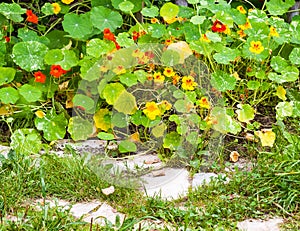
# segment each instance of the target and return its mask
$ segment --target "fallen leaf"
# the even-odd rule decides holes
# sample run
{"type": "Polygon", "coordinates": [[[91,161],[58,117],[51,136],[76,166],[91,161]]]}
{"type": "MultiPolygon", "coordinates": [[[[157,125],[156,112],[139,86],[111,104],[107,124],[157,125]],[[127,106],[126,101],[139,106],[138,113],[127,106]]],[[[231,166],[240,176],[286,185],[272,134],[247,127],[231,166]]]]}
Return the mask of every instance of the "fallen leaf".
{"type": "Polygon", "coordinates": [[[159,170],[157,171],[153,171],[152,174],[154,177],[165,176],[165,171],[163,170],[159,170]]]}
{"type": "Polygon", "coordinates": [[[273,133],[272,129],[263,129],[260,131],[255,131],[255,135],[259,137],[261,142],[262,146],[266,146],[273,147],[274,141],[275,143],[276,136],[274,132],[273,133]]]}
{"type": "Polygon", "coordinates": [[[258,140],[257,137],[256,139],[254,135],[250,133],[246,133],[245,138],[245,139],[249,141],[258,142],[258,140]]]}
{"type": "Polygon", "coordinates": [[[180,55],[180,59],[179,63],[183,64],[185,59],[191,55],[193,54],[193,53],[188,44],[184,41],[180,41],[180,42],[170,44],[167,49],[169,50],[173,50],[178,52],[180,55]]]}
{"type": "Polygon", "coordinates": [[[282,86],[278,86],[277,88],[276,95],[281,99],[284,101],[286,100],[286,91],[282,86]]]}
{"type": "Polygon", "coordinates": [[[235,162],[237,162],[240,155],[239,154],[237,151],[232,151],[230,154],[230,161],[235,162]]]}
{"type": "Polygon", "coordinates": [[[161,160],[157,157],[153,158],[151,158],[144,161],[144,164],[150,164],[159,163],[160,161],[161,160]]]}
{"type": "Polygon", "coordinates": [[[114,193],[115,189],[114,186],[111,186],[107,188],[101,190],[103,194],[105,194],[107,196],[113,193],[114,193]]]}

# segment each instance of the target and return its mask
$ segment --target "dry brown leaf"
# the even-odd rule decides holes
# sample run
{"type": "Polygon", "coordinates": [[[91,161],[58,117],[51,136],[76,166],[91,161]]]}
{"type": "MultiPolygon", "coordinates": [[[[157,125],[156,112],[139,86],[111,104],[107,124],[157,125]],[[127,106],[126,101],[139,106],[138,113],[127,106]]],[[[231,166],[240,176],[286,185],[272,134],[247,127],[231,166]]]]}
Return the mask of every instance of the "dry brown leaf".
{"type": "Polygon", "coordinates": [[[230,161],[235,162],[237,162],[240,155],[239,154],[237,151],[232,151],[230,154],[230,161]]]}

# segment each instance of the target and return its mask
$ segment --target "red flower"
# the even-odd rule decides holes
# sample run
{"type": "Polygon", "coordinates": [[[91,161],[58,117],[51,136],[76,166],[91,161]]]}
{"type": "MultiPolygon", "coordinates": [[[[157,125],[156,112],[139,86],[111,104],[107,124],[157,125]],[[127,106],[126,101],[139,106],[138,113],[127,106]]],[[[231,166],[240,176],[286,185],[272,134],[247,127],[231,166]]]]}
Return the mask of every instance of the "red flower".
{"type": "Polygon", "coordinates": [[[133,31],[132,33],[132,37],[135,42],[140,36],[140,33],[136,31],[133,31]]]}
{"type": "Polygon", "coordinates": [[[225,31],[226,29],[226,25],[225,25],[221,22],[218,20],[216,20],[213,25],[211,29],[212,29],[213,32],[216,32],[221,33],[225,31]]]}
{"type": "Polygon", "coordinates": [[[31,11],[33,10],[28,10],[26,11],[27,19],[25,19],[29,22],[36,24],[38,24],[38,17],[31,11]]]}
{"type": "Polygon", "coordinates": [[[35,81],[35,82],[44,83],[45,83],[46,79],[46,76],[40,71],[34,73],[35,81]]]}
{"type": "Polygon", "coordinates": [[[51,67],[50,74],[56,78],[58,78],[62,75],[67,73],[67,71],[63,69],[62,69],[60,65],[52,65],[51,67]]]}
{"type": "Polygon", "coordinates": [[[115,35],[111,32],[109,28],[105,28],[103,32],[104,36],[104,38],[111,41],[115,41],[115,35]]]}
{"type": "Polygon", "coordinates": [[[2,37],[5,39],[6,43],[9,43],[10,41],[10,37],[6,36],[2,37]]]}

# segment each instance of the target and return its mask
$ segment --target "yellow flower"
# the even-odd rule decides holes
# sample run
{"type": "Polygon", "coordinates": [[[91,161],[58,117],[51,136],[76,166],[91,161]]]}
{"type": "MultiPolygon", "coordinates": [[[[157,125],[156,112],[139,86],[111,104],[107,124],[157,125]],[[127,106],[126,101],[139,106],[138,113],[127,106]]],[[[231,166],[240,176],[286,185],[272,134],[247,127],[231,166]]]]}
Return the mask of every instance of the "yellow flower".
{"type": "Polygon", "coordinates": [[[200,40],[204,42],[207,42],[208,43],[212,41],[205,35],[207,34],[202,34],[200,40]]]}
{"type": "Polygon", "coordinates": [[[100,67],[100,71],[103,72],[107,72],[108,71],[108,67],[105,65],[101,65],[100,67]]]}
{"type": "Polygon", "coordinates": [[[166,39],[164,43],[164,44],[168,46],[173,43],[173,40],[171,39],[166,39]]]}
{"type": "Polygon", "coordinates": [[[238,32],[237,30],[237,34],[241,37],[240,38],[246,37],[246,33],[245,35],[244,30],[240,30],[238,32]]]}
{"type": "Polygon", "coordinates": [[[247,20],[245,24],[243,25],[239,25],[238,27],[243,30],[251,29],[252,28],[251,23],[250,24],[248,17],[247,20]]]}
{"type": "Polygon", "coordinates": [[[270,29],[270,33],[269,34],[270,36],[279,37],[279,36],[278,32],[277,32],[275,27],[271,26],[270,29]]]}
{"type": "Polygon", "coordinates": [[[230,29],[226,24],[225,27],[226,28],[224,32],[222,33],[229,35],[231,34],[231,30],[230,29]]]}
{"type": "Polygon", "coordinates": [[[155,72],[153,75],[154,82],[159,82],[160,83],[164,82],[165,78],[161,73],[162,72],[155,72]]]}
{"type": "Polygon", "coordinates": [[[146,107],[143,111],[143,112],[150,120],[154,120],[155,118],[161,114],[161,112],[159,108],[155,102],[148,102],[146,103],[146,107]]]}
{"type": "Polygon", "coordinates": [[[185,90],[194,90],[194,87],[198,85],[196,84],[198,83],[194,82],[194,78],[191,76],[184,76],[182,79],[182,88],[185,90]]]}
{"type": "Polygon", "coordinates": [[[61,8],[59,4],[57,3],[52,3],[53,11],[54,14],[58,14],[61,10],[61,8]]]}
{"type": "Polygon", "coordinates": [[[118,75],[126,73],[126,69],[121,65],[117,66],[117,67],[113,69],[113,72],[118,75]]]}
{"type": "Polygon", "coordinates": [[[169,24],[171,24],[177,21],[177,18],[175,17],[170,18],[166,17],[164,17],[164,21],[168,23],[169,24]]]}
{"type": "Polygon", "coordinates": [[[247,13],[243,6],[241,5],[237,7],[237,10],[242,14],[246,14],[247,13]]]}
{"type": "Polygon", "coordinates": [[[70,4],[75,0],[62,0],[62,4],[63,3],[68,5],[70,4]]]}
{"type": "Polygon", "coordinates": [[[39,110],[35,112],[35,114],[38,118],[42,118],[46,115],[45,114],[43,111],[39,110]]]}
{"type": "Polygon", "coordinates": [[[157,23],[160,21],[156,18],[151,18],[151,22],[152,24],[157,23]]]}
{"type": "Polygon", "coordinates": [[[172,106],[168,101],[164,100],[159,104],[160,109],[163,111],[169,110],[173,107],[172,106]]]}
{"type": "Polygon", "coordinates": [[[202,108],[210,109],[210,103],[208,99],[206,98],[208,97],[202,97],[199,101],[199,106],[202,108]]]}
{"type": "Polygon", "coordinates": [[[263,47],[261,42],[259,41],[251,41],[250,44],[250,49],[249,47],[250,52],[257,54],[260,54],[264,49],[264,47],[263,47]]]}
{"type": "Polygon", "coordinates": [[[167,77],[171,77],[175,75],[175,71],[174,73],[173,68],[169,67],[166,67],[164,70],[163,74],[167,77]]]}

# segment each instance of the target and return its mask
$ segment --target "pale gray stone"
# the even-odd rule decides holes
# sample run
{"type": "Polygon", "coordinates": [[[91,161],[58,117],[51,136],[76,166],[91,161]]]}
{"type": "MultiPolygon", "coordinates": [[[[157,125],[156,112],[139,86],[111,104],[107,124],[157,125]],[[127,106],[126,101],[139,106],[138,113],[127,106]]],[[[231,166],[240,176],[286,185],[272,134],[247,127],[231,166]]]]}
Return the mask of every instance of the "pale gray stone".
{"type": "Polygon", "coordinates": [[[189,182],[189,173],[186,169],[170,168],[164,168],[165,174],[166,175],[154,177],[152,173],[142,176],[141,178],[144,183],[143,183],[145,194],[151,197],[160,195],[164,199],[171,200],[180,198],[180,196],[184,196],[187,194],[190,183],[189,182]]]}
{"type": "Polygon", "coordinates": [[[8,152],[9,154],[10,148],[11,147],[5,146],[4,146],[0,145],[0,154],[4,156],[6,159],[7,157],[8,152]]]}
{"type": "Polygon", "coordinates": [[[117,216],[119,216],[120,222],[122,224],[125,218],[125,214],[120,213],[116,211],[116,210],[106,203],[103,203],[99,208],[97,211],[91,213],[83,219],[83,220],[87,222],[91,222],[92,219],[94,223],[102,225],[105,225],[105,221],[106,219],[113,224],[115,224],[117,216]]]}
{"type": "Polygon", "coordinates": [[[206,183],[207,185],[213,178],[217,178],[218,176],[217,174],[213,173],[197,173],[193,176],[192,183],[192,188],[195,188],[201,186],[206,183]]]}
{"type": "Polygon", "coordinates": [[[280,231],[279,225],[283,223],[283,219],[281,218],[272,218],[274,219],[266,220],[267,221],[260,220],[250,219],[240,222],[238,222],[237,226],[239,230],[244,231],[280,231]]]}
{"type": "Polygon", "coordinates": [[[91,202],[78,203],[74,204],[71,209],[70,211],[74,217],[79,218],[85,215],[93,212],[93,211],[98,209],[102,204],[102,202],[98,201],[89,201],[91,202]]]}

